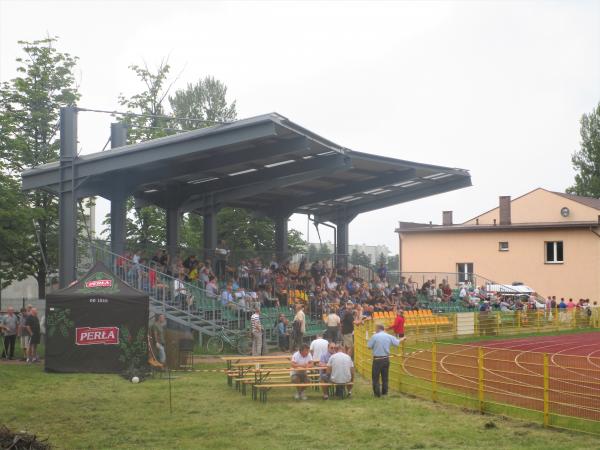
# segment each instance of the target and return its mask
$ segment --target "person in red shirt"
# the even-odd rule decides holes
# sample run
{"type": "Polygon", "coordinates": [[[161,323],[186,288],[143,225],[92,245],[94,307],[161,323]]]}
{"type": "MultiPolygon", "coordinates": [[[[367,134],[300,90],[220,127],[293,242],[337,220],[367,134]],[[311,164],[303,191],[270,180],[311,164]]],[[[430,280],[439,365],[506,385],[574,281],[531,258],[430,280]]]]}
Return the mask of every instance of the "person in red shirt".
{"type": "Polygon", "coordinates": [[[396,316],[394,323],[391,327],[388,327],[388,330],[393,330],[397,337],[399,338],[403,338],[404,336],[404,325],[405,321],[403,313],[403,310],[399,309],[396,316]]]}

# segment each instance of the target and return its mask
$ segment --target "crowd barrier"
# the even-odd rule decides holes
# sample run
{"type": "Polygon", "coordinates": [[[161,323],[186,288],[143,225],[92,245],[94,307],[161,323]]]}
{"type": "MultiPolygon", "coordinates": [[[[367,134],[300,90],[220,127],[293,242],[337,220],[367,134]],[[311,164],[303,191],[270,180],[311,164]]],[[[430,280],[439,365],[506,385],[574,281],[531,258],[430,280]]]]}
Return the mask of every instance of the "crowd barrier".
{"type": "MultiPolygon", "coordinates": [[[[600,357],[562,355],[475,345],[440,343],[433,339],[427,342],[414,340],[416,333],[407,329],[408,338],[394,351],[390,360],[389,383],[390,390],[486,413],[502,414],[540,423],[547,427],[561,428],[600,434],[600,357]]],[[[371,380],[372,355],[366,344],[374,331],[375,324],[385,319],[369,320],[355,329],[355,364],[357,372],[367,380],[371,380]]]]}

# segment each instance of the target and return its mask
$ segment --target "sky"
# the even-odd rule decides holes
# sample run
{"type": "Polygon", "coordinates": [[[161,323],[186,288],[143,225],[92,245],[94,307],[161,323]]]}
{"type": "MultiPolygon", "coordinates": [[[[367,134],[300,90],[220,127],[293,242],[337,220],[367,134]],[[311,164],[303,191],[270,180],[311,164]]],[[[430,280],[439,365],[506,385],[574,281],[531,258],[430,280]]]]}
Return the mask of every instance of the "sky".
{"type": "MultiPolygon", "coordinates": [[[[441,223],[442,210],[454,210],[454,222],[461,222],[496,206],[500,195],[518,196],[539,187],[562,192],[573,183],[572,153],[579,149],[579,120],[600,102],[600,1],[501,1],[297,2],[103,1],[0,1],[0,81],[14,78],[17,58],[21,53],[17,41],[59,36],[58,50],[78,56],[77,78],[82,96],[79,107],[118,110],[118,94],[133,95],[142,89],[128,65],[146,63],[152,68],[168,57],[176,89],[210,74],[228,85],[228,101],[236,100],[239,119],[275,111],[340,145],[359,151],[425,163],[468,169],[472,177],[472,187],[359,215],[350,225],[350,244],[386,245],[397,254],[398,238],[394,231],[400,221],[441,223]]],[[[79,138],[82,154],[100,151],[109,137],[111,117],[102,114],[79,113],[79,138]]],[[[307,235],[306,216],[294,215],[289,225],[307,235]]],[[[98,225],[109,208],[107,200],[98,201],[98,225]]],[[[321,226],[321,239],[333,241],[331,230],[321,226]]],[[[319,241],[312,226],[309,241],[319,241]]]]}

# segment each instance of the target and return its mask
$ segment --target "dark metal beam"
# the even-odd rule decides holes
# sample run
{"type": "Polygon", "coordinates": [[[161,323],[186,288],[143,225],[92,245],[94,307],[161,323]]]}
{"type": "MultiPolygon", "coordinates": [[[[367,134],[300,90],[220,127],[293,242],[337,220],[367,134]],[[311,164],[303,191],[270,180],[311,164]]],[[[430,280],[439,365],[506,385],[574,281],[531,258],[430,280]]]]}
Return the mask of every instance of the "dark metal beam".
{"type": "MultiPolygon", "coordinates": [[[[200,154],[205,151],[216,150],[271,137],[277,138],[277,130],[275,124],[271,122],[263,122],[246,127],[229,130],[225,133],[203,136],[198,138],[166,143],[160,146],[160,140],[151,141],[139,145],[135,148],[126,148],[117,153],[107,152],[84,156],[79,159],[77,169],[77,177],[81,178],[113,172],[134,170],[145,164],[154,163],[164,163],[163,172],[176,159],[200,154]]],[[[29,190],[59,183],[59,168],[57,164],[56,167],[48,167],[35,171],[28,171],[22,175],[23,182],[22,189],[29,190]]],[[[71,178],[70,170],[65,170],[63,181],[71,178]]],[[[213,155],[205,155],[212,160],[219,160],[213,155]]],[[[152,182],[152,176],[145,178],[152,182]]],[[[221,163],[215,166],[220,167],[221,163]]]]}
{"type": "Polygon", "coordinates": [[[398,192],[384,196],[379,199],[369,199],[369,201],[355,206],[346,205],[340,208],[324,208],[320,211],[315,213],[323,220],[334,220],[341,210],[345,215],[356,215],[390,206],[415,200],[437,194],[468,187],[472,185],[470,177],[467,176],[445,182],[425,181],[429,186],[416,188],[408,188],[404,191],[398,192]]]}
{"type": "Polygon", "coordinates": [[[76,202],[77,196],[74,190],[72,181],[65,173],[72,172],[77,158],[77,109],[73,107],[62,107],[60,111],[60,165],[57,172],[60,189],[59,194],[59,288],[65,288],[76,279],[76,213],[76,202]]]}
{"type": "MultiPolygon", "coordinates": [[[[340,154],[335,154],[301,161],[296,163],[264,170],[234,177],[236,188],[216,192],[212,190],[204,192],[212,203],[224,205],[231,201],[241,198],[245,198],[295,184],[308,181],[332,172],[351,169],[351,160],[340,154]]],[[[186,210],[193,210],[201,207],[208,202],[205,198],[187,200],[181,207],[186,210]]],[[[291,211],[288,207],[283,210],[291,211]]]]}
{"type": "MultiPolygon", "coordinates": [[[[111,250],[114,254],[123,255],[125,250],[126,232],[126,207],[127,193],[122,190],[117,183],[112,183],[112,193],[110,201],[111,205],[110,213],[111,217],[111,250]]],[[[111,148],[118,148],[126,145],[127,139],[127,133],[123,122],[111,123],[111,148]]]]}
{"type": "Polygon", "coordinates": [[[333,189],[295,198],[284,206],[293,210],[301,206],[306,206],[325,201],[331,201],[337,198],[347,196],[377,188],[409,180],[415,176],[415,169],[409,169],[404,171],[383,175],[361,182],[347,183],[333,189]]]}

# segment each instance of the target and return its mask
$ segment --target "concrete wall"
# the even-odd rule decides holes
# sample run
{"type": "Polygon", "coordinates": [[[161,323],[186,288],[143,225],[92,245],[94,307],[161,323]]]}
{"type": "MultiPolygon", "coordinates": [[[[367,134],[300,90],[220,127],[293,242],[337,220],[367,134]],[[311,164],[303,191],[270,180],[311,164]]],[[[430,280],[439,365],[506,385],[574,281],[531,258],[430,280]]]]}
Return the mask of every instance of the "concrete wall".
{"type": "Polygon", "coordinates": [[[501,283],[523,282],[535,289],[543,296],[553,295],[566,298],[600,300],[600,238],[590,230],[574,229],[556,229],[558,230],[463,232],[422,232],[400,233],[402,253],[402,272],[456,272],[456,263],[474,263],[474,273],[501,283]],[[564,264],[545,264],[545,241],[563,241],[564,257],[564,264]],[[509,241],[509,252],[499,252],[499,241],[509,241]]]}

